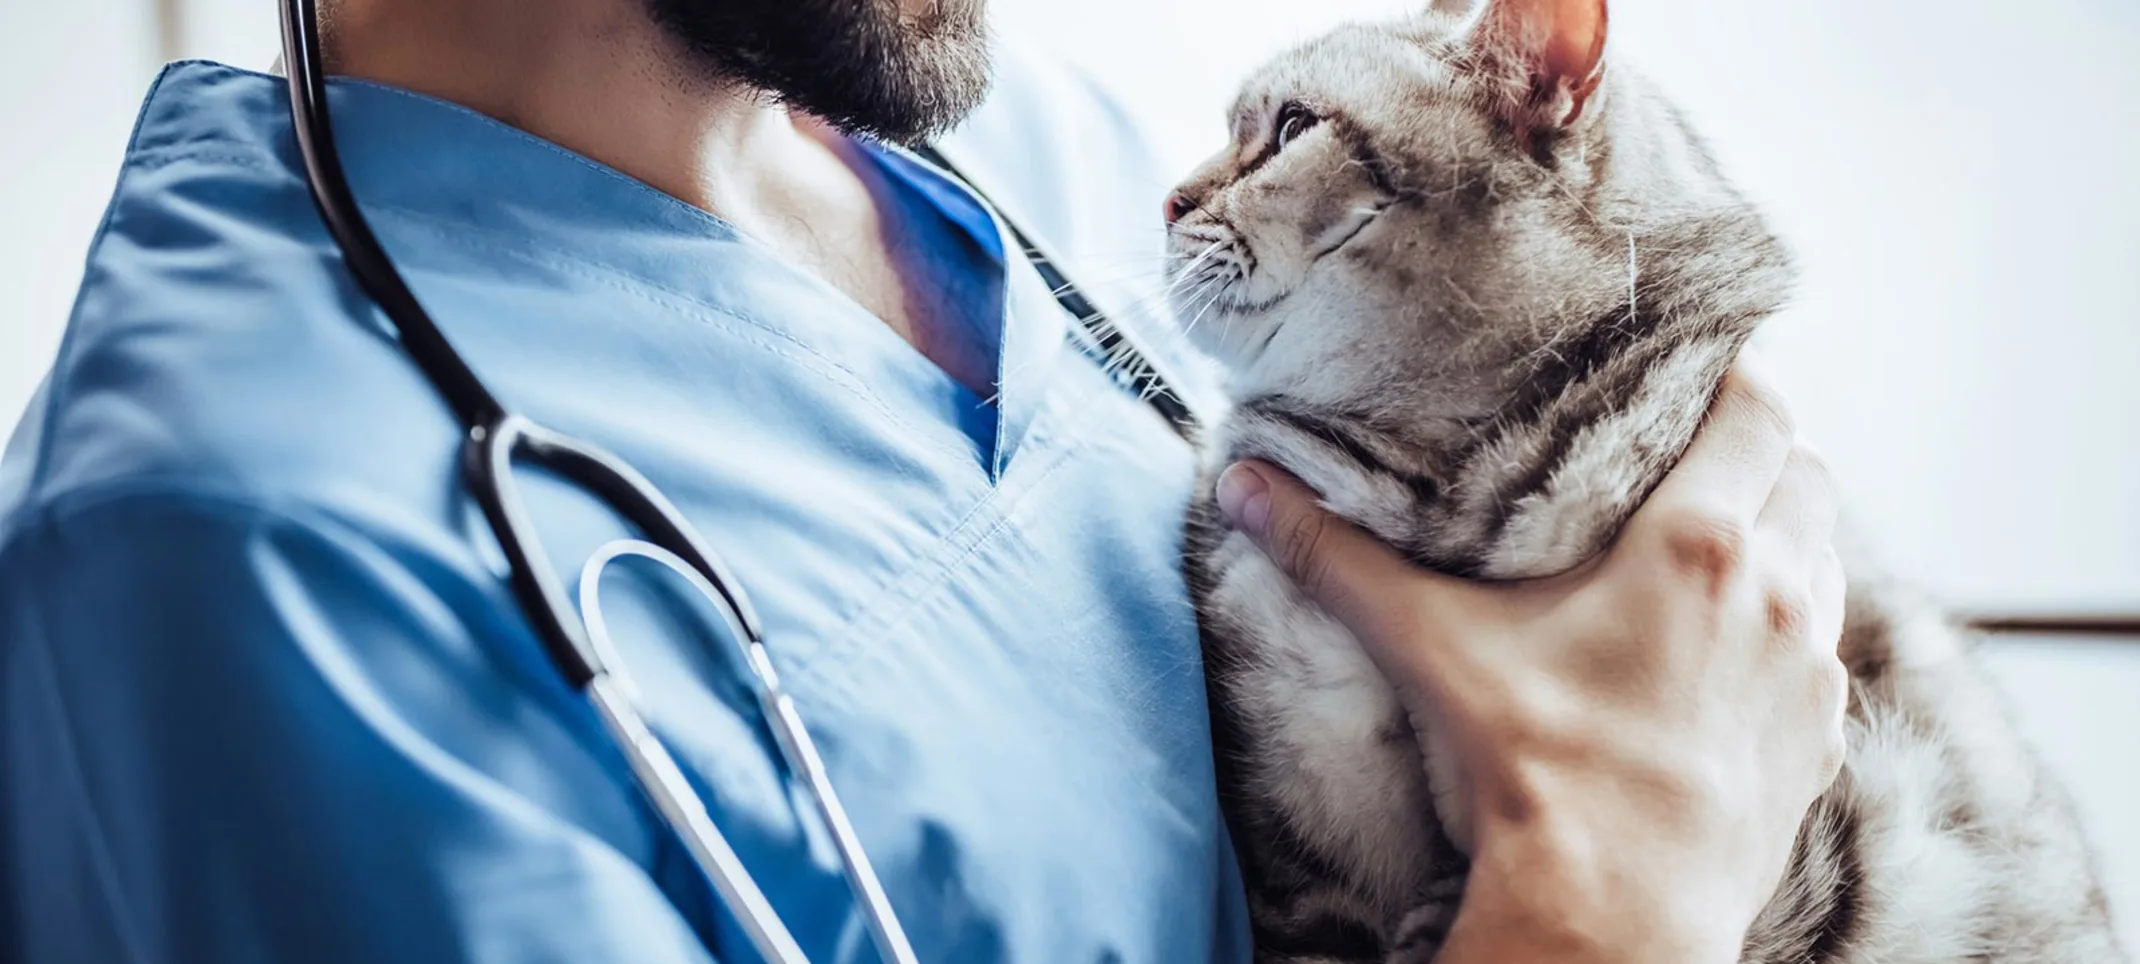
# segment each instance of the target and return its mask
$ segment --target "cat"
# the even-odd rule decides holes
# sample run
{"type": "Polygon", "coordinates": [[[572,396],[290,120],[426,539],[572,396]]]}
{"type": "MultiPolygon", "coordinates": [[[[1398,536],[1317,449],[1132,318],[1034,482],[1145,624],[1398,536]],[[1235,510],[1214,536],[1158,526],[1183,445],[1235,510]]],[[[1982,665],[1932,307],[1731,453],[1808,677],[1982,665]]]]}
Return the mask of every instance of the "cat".
{"type": "MultiPolygon", "coordinates": [[[[1232,115],[1232,145],[1194,172],[1167,202],[1171,291],[1190,338],[1225,371],[1230,407],[1203,438],[1205,470],[1189,526],[1187,566],[1202,621],[1223,800],[1248,885],[1259,962],[1431,960],[1461,898],[1467,826],[1433,733],[1416,734],[1392,690],[1347,633],[1310,603],[1212,507],[1215,470],[1245,456],[1274,461],[1318,490],[1328,506],[1430,569],[1472,577],[1513,580],[1565,572],[1601,550],[1684,450],[1748,335],[1785,302],[1795,276],[1785,248],[1724,176],[1682,114],[1640,75],[1607,55],[1604,0],[1445,0],[1394,23],[1349,25],[1282,55],[1248,82],[1232,115]]],[[[2090,858],[2064,797],[2019,742],[1957,628],[1906,592],[1853,568],[1841,655],[1852,679],[1845,769],[1807,816],[1784,882],[1746,936],[1743,960],[1752,964],[2122,960],[2090,858]]]]}

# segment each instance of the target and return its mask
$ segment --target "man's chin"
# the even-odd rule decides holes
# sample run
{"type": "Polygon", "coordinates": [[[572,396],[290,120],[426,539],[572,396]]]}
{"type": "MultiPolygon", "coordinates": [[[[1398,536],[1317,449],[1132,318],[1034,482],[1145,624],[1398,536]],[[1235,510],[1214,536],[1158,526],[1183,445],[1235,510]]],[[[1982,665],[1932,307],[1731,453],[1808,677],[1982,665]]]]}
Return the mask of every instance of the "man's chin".
{"type": "Polygon", "coordinates": [[[990,87],[990,43],[981,0],[940,0],[935,15],[921,20],[902,16],[898,0],[646,0],[655,19],[718,79],[747,85],[847,132],[902,143],[923,141],[953,127],[982,102],[990,87]]]}
{"type": "Polygon", "coordinates": [[[969,38],[930,38],[907,50],[913,56],[880,76],[883,85],[855,85],[864,89],[837,90],[826,88],[806,89],[780,94],[790,104],[822,118],[845,132],[906,144],[918,143],[940,135],[960,122],[983,102],[992,84],[988,39],[985,34],[969,38]]]}

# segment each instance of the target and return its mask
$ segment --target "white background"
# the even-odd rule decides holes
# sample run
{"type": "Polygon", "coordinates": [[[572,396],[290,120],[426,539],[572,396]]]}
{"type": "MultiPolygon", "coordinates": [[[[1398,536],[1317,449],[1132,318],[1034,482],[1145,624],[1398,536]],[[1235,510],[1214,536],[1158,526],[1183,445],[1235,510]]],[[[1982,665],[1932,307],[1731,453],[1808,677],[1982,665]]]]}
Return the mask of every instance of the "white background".
{"type": "MultiPolygon", "coordinates": [[[[1662,79],[1712,138],[1725,163],[1791,239],[1809,275],[1796,308],[1763,335],[1763,352],[1809,435],[1836,466],[1859,522],[1898,569],[1960,607],[2140,610],[2140,57],[2140,6],[2125,0],[1885,0],[1618,0],[1613,9],[1615,55],[1662,79]]],[[[0,251],[0,424],[12,421],[50,362],[139,97],[167,49],[262,68],[274,58],[274,4],[259,0],[0,0],[0,251]],[[184,9],[160,29],[156,8],[184,9]]],[[[1089,69],[1149,120],[1170,163],[1180,170],[1221,143],[1221,111],[1238,79],[1277,48],[1345,18],[1404,9],[1390,0],[996,0],[1004,30],[1089,69]]],[[[2022,708],[2025,726],[2076,789],[2108,863],[2129,944],[2140,945],[2140,643],[2029,643],[2000,646],[1992,663],[2022,708]]]]}

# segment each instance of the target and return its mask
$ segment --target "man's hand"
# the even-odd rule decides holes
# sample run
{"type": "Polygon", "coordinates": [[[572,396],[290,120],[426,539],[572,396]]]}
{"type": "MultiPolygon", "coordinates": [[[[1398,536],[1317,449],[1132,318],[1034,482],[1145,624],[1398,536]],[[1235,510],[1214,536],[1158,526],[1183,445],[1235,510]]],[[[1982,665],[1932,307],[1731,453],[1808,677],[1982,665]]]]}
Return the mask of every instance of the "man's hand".
{"type": "Polygon", "coordinates": [[[1485,585],[1427,573],[1316,505],[1314,495],[1280,471],[1252,464],[1235,465],[1220,481],[1223,508],[1313,599],[1352,630],[1412,707],[1450,743],[1467,778],[1475,857],[1465,903],[1440,961],[1734,961],[1748,925],[1776,888],[1806,809],[1834,778],[1842,762],[1846,675],[1834,652],[1842,624],[1844,579],[1831,542],[1838,504],[1826,470],[1794,437],[1792,425],[1772,391],[1735,371],[1690,450],[1602,558],[1569,575],[1529,583],[1485,585]]]}

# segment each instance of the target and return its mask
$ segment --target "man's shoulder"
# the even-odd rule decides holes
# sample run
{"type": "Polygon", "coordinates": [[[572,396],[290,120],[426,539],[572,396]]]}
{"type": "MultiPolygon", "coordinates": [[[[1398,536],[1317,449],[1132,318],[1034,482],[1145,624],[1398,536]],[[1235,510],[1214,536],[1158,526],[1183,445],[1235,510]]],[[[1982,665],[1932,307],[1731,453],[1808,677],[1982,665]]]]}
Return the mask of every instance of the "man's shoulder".
{"type": "MultiPolygon", "coordinates": [[[[454,430],[433,396],[413,380],[386,334],[349,320],[332,286],[192,282],[137,264],[130,279],[116,280],[92,259],[92,273],[53,366],[0,455],[0,538],[12,524],[65,506],[113,498],[259,504],[336,512],[362,505],[387,505],[419,494],[450,466],[409,454],[454,451],[454,430]]],[[[268,260],[259,270],[301,275],[301,265],[268,260]]]]}
{"type": "Polygon", "coordinates": [[[86,260],[84,279],[53,366],[10,437],[0,464],[0,528],[53,504],[102,492],[163,490],[278,499],[302,490],[331,488],[379,459],[385,439],[371,438],[363,426],[390,422],[451,431],[432,399],[410,380],[390,337],[379,325],[363,322],[297,178],[273,152],[180,118],[188,108],[211,112],[227,105],[212,85],[223,73],[201,67],[174,90],[163,80],[145,108],[105,218],[86,260]],[[413,419],[354,418],[354,414],[429,405],[413,419]]]}

